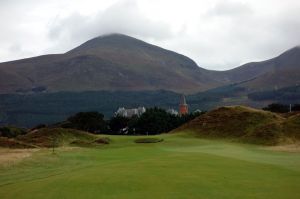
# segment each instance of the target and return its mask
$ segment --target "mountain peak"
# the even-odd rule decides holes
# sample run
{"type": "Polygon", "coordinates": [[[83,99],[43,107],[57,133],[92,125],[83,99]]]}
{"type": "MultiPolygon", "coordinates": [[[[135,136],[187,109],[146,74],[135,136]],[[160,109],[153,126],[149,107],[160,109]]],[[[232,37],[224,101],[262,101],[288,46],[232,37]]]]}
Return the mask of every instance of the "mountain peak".
{"type": "Polygon", "coordinates": [[[112,38],[134,38],[132,37],[131,36],[120,33],[110,33],[108,34],[104,34],[94,38],[95,39],[112,38]]]}
{"type": "Polygon", "coordinates": [[[107,47],[112,48],[110,47],[119,48],[129,48],[141,46],[150,45],[143,41],[130,36],[118,33],[113,33],[111,34],[107,34],[96,37],[84,43],[68,52],[67,51],[68,54],[72,53],[80,53],[90,51],[94,51],[98,49],[99,48],[107,47]]]}

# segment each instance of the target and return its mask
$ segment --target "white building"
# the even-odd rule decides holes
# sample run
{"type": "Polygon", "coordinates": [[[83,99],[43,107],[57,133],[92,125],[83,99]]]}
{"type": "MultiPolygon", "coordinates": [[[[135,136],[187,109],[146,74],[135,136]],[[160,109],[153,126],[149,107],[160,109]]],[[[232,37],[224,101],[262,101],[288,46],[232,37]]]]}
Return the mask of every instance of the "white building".
{"type": "Polygon", "coordinates": [[[146,111],[145,107],[141,107],[130,109],[126,109],[123,107],[119,108],[115,113],[116,117],[117,115],[129,118],[136,115],[136,116],[140,116],[141,115],[145,112],[146,112],[146,111]]]}
{"type": "Polygon", "coordinates": [[[165,111],[168,113],[174,115],[178,115],[178,111],[177,111],[174,109],[169,109],[165,111]]]}

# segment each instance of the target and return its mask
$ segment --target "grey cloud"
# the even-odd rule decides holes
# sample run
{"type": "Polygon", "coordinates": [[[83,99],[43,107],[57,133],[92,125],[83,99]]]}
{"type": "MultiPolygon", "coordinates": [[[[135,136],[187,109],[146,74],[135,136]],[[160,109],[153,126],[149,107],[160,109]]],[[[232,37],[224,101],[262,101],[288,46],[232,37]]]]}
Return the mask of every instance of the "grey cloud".
{"type": "Polygon", "coordinates": [[[255,9],[252,5],[238,2],[228,1],[220,1],[204,14],[200,18],[198,25],[199,38],[194,38],[195,42],[191,42],[187,45],[188,41],[182,42],[177,46],[183,46],[182,52],[194,58],[200,66],[212,69],[220,70],[229,69],[251,61],[260,61],[274,57],[286,50],[300,44],[300,13],[297,11],[300,7],[296,6],[288,10],[273,12],[277,14],[264,13],[255,9]]]}
{"type": "Polygon", "coordinates": [[[172,34],[168,25],[162,22],[157,22],[147,19],[139,9],[137,3],[134,1],[123,1],[113,5],[107,9],[98,13],[95,17],[88,17],[81,15],[78,13],[74,13],[66,18],[61,19],[56,22],[50,29],[49,33],[49,37],[54,40],[59,39],[74,41],[84,41],[103,34],[116,33],[121,33],[142,38],[146,38],[150,39],[161,40],[168,38],[172,36],[172,34]]]}
{"type": "Polygon", "coordinates": [[[229,1],[231,0],[223,0],[225,1],[221,1],[215,4],[213,8],[208,11],[207,14],[210,16],[221,16],[219,17],[226,16],[231,16],[233,17],[237,15],[239,16],[253,14],[253,11],[250,5],[245,3],[246,2],[229,1]]]}
{"type": "MultiPolygon", "coordinates": [[[[287,0],[283,1],[275,0],[254,0],[244,1],[234,0],[180,1],[174,2],[174,6],[183,5],[182,12],[172,12],[172,1],[162,4],[154,1],[153,7],[143,5],[144,0],[115,0],[115,4],[106,4],[111,6],[105,9],[95,9],[90,13],[81,11],[78,7],[79,0],[66,0],[62,2],[58,0],[49,1],[31,0],[0,0],[0,41],[1,45],[0,54],[0,62],[48,53],[63,53],[96,36],[117,32],[130,35],[146,41],[186,55],[193,59],[202,67],[220,70],[232,68],[250,61],[261,61],[275,56],[290,48],[300,44],[300,2],[295,0],[287,0]],[[190,4],[195,7],[199,7],[199,13],[194,11],[191,15],[190,10],[184,10],[185,6],[190,4]],[[160,20],[157,16],[162,16],[160,20]]],[[[87,5],[95,3],[101,7],[100,1],[86,0],[83,5],[87,5]]]]}

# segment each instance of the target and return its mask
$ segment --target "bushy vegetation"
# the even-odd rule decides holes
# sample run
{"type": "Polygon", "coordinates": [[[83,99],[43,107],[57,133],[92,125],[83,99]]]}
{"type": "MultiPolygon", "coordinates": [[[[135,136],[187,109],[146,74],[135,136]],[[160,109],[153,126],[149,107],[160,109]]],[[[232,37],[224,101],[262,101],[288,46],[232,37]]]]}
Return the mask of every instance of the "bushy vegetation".
{"type": "Polygon", "coordinates": [[[125,131],[126,127],[128,127],[129,123],[131,123],[135,120],[137,119],[133,118],[130,118],[132,119],[123,116],[117,115],[113,117],[109,120],[108,124],[109,122],[109,127],[112,132],[121,132],[123,128],[125,131]]]}
{"type": "Polygon", "coordinates": [[[12,138],[17,137],[17,136],[26,134],[27,130],[26,132],[26,129],[14,127],[4,126],[5,127],[0,127],[0,137],[5,137],[12,138]]]}
{"type": "Polygon", "coordinates": [[[67,121],[57,124],[61,127],[66,128],[72,128],[87,131],[93,133],[115,134],[138,135],[153,135],[171,131],[184,123],[193,119],[201,114],[200,112],[195,113],[191,113],[183,116],[173,115],[169,113],[165,110],[160,108],[155,107],[153,108],[148,108],[140,117],[136,116],[129,118],[117,115],[108,120],[104,120],[103,114],[96,112],[81,112],[74,115],[68,118],[67,121]]]}
{"type": "Polygon", "coordinates": [[[202,113],[192,113],[185,115],[181,116],[177,115],[173,115],[160,108],[155,107],[153,108],[146,109],[146,112],[139,117],[135,116],[131,118],[125,118],[120,116],[116,116],[110,119],[110,125],[111,133],[123,134],[140,135],[152,135],[159,134],[164,132],[168,132],[178,127],[184,123],[193,119],[202,113]]]}
{"type": "MultiPolygon", "coordinates": [[[[263,110],[279,113],[286,113],[290,111],[290,105],[275,103],[271,103],[273,104],[270,104],[266,107],[263,108],[263,110]]],[[[292,104],[291,110],[294,111],[300,111],[300,104],[294,104],[293,106],[292,104]]]]}
{"type": "Polygon", "coordinates": [[[104,115],[100,113],[96,112],[79,112],[73,116],[69,117],[66,122],[62,124],[62,127],[67,128],[72,128],[89,132],[98,133],[107,131],[107,125],[105,121],[104,120],[104,115]]]}

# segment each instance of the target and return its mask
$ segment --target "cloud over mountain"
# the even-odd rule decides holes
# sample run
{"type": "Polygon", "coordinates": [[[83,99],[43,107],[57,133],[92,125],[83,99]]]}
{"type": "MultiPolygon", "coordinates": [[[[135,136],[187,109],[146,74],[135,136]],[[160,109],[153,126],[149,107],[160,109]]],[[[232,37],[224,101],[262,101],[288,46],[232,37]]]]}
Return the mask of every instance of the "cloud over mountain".
{"type": "Polygon", "coordinates": [[[180,1],[168,0],[154,0],[150,1],[144,0],[69,0],[61,1],[57,0],[49,1],[28,0],[28,1],[5,0],[0,2],[0,8],[1,18],[0,25],[3,29],[0,33],[0,41],[2,45],[0,52],[0,62],[48,53],[61,53],[91,38],[104,34],[117,32],[127,34],[186,55],[194,59],[202,67],[219,70],[228,69],[253,60],[258,61],[276,56],[285,50],[300,44],[300,12],[300,2],[293,0],[280,1],[276,0],[254,0],[250,1],[232,0],[205,0],[201,1],[195,0],[180,1]]]}

